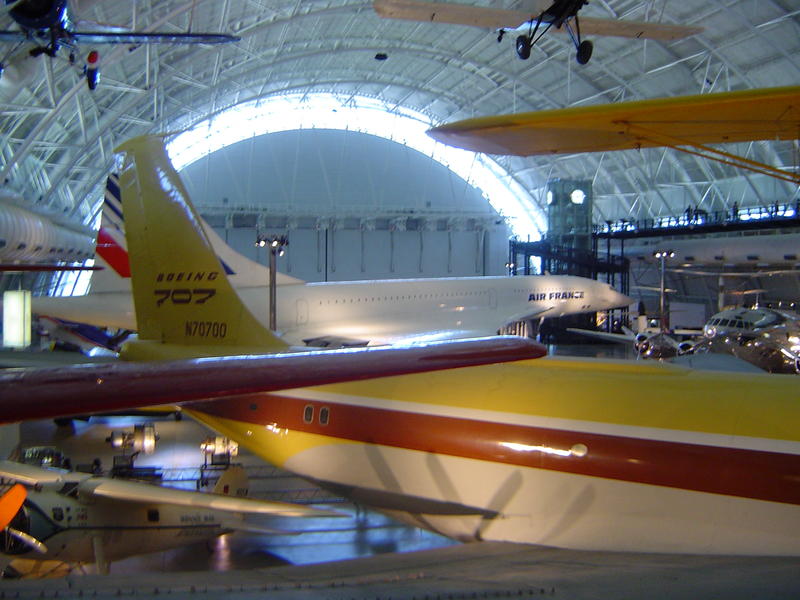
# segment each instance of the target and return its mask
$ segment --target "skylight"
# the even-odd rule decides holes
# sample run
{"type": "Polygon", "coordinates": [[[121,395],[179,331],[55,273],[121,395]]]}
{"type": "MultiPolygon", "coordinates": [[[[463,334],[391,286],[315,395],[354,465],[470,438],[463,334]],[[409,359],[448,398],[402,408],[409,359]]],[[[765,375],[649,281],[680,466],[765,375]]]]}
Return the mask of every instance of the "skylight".
{"type": "Polygon", "coordinates": [[[376,99],[356,96],[341,97],[330,94],[293,94],[240,104],[198,124],[193,128],[177,136],[169,145],[169,153],[175,167],[180,170],[204,156],[227,146],[251,137],[282,131],[305,129],[344,129],[372,134],[406,145],[432,158],[481,191],[497,212],[507,217],[513,233],[523,239],[538,240],[546,227],[544,216],[525,189],[512,179],[500,165],[485,155],[452,148],[436,142],[424,133],[433,125],[430,119],[421,113],[405,108],[388,105],[376,99]]]}

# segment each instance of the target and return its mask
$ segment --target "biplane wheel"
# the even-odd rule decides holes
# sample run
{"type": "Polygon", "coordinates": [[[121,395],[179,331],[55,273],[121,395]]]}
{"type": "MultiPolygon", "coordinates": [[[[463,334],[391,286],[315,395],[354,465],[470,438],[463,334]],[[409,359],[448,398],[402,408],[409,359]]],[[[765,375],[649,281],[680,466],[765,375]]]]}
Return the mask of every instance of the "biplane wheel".
{"type": "Polygon", "coordinates": [[[584,65],[588,63],[592,55],[593,49],[593,43],[588,40],[583,40],[579,45],[577,49],[577,54],[576,59],[579,64],[584,65]]]}
{"type": "Polygon", "coordinates": [[[532,48],[531,40],[528,36],[524,35],[519,35],[516,40],[516,50],[517,54],[520,59],[525,60],[529,58],[531,53],[531,46],[532,48]]]}

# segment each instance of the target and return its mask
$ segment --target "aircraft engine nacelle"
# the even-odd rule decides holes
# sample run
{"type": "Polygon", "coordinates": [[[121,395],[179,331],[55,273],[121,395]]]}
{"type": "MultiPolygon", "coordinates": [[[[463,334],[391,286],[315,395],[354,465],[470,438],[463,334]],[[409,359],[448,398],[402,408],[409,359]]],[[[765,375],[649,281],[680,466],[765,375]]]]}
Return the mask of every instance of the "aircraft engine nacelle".
{"type": "Polygon", "coordinates": [[[66,24],[67,17],[68,0],[23,0],[19,3],[15,0],[6,0],[5,5],[16,4],[9,12],[10,16],[25,30],[46,30],[52,27],[66,24]]]}

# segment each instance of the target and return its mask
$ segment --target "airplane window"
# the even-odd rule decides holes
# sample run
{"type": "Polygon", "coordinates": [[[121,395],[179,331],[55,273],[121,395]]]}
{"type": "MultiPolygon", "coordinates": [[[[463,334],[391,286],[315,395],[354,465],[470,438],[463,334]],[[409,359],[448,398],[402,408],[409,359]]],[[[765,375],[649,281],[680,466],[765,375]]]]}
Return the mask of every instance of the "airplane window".
{"type": "Polygon", "coordinates": [[[158,509],[148,509],[147,514],[147,518],[148,522],[157,522],[160,520],[160,516],[159,511],[158,509]]]}
{"type": "Polygon", "coordinates": [[[726,319],[720,319],[720,325],[724,327],[726,327],[730,326],[731,323],[730,320],[726,319]]]}
{"type": "Polygon", "coordinates": [[[328,425],[329,421],[329,407],[321,407],[319,414],[319,421],[321,425],[328,425]]]}
{"type": "Polygon", "coordinates": [[[312,423],[314,415],[314,407],[311,405],[306,405],[304,409],[303,418],[304,423],[312,423]]]}

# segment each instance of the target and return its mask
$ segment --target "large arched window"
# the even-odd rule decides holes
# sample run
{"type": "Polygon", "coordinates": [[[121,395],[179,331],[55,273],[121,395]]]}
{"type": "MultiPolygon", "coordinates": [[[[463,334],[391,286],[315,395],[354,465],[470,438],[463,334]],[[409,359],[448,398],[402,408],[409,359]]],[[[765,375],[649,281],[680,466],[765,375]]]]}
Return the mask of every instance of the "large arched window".
{"type": "Polygon", "coordinates": [[[509,224],[514,234],[524,239],[539,239],[545,228],[545,217],[532,201],[530,195],[493,160],[487,156],[452,148],[435,142],[424,132],[434,125],[430,119],[421,113],[401,107],[391,107],[381,100],[359,96],[349,96],[345,98],[331,94],[300,95],[292,94],[244,103],[219,113],[177,136],[169,145],[169,153],[178,171],[207,154],[250,137],[297,129],[347,129],[371,134],[404,144],[431,157],[480,190],[495,209],[509,219],[509,224]]]}

